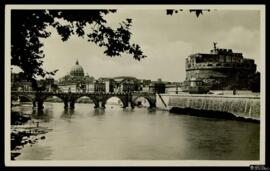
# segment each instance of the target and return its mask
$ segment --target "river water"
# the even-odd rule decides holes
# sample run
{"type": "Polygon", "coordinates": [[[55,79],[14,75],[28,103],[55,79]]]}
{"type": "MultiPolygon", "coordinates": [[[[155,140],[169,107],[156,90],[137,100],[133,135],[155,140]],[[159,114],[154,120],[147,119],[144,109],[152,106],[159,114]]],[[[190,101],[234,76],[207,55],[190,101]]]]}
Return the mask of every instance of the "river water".
{"type": "Polygon", "coordinates": [[[44,140],[39,140],[36,144],[24,146],[16,160],[116,160],[259,160],[259,123],[210,118],[173,114],[166,111],[154,110],[150,110],[146,108],[124,109],[119,106],[111,105],[106,105],[106,109],[94,109],[93,104],[76,104],[74,110],[64,110],[64,103],[46,103],[43,112],[34,111],[31,105],[25,105],[14,108],[14,110],[21,111],[25,113],[31,113],[33,119],[40,119],[40,126],[48,127],[53,130],[46,134],[44,140]]]}

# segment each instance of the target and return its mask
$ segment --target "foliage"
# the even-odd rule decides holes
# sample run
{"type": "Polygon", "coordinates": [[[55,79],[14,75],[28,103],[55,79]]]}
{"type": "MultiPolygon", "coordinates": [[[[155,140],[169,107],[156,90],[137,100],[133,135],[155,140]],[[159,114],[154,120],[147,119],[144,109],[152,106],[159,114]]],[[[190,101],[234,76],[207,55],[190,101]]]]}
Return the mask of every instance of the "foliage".
{"type": "MultiPolygon", "coordinates": [[[[200,15],[203,15],[203,11],[208,11],[208,12],[211,10],[207,9],[190,9],[189,12],[192,13],[194,12],[198,18],[200,15]]],[[[167,10],[166,14],[169,15],[174,15],[172,14],[177,13],[184,10],[182,9],[177,10],[175,9],[167,9],[167,10]]]]}
{"type": "MultiPolygon", "coordinates": [[[[40,76],[44,77],[48,74],[54,75],[59,70],[49,71],[51,72],[45,71],[42,67],[45,55],[41,48],[44,45],[40,42],[40,38],[48,38],[51,34],[47,29],[50,25],[57,30],[57,32],[61,37],[62,41],[67,41],[72,34],[82,38],[86,38],[90,42],[92,42],[105,49],[104,53],[108,56],[112,57],[115,56],[121,56],[121,54],[126,53],[131,54],[135,60],[140,60],[146,57],[143,53],[139,45],[130,42],[132,33],[130,31],[132,24],[132,19],[128,18],[124,21],[121,22],[118,28],[114,29],[106,25],[107,22],[104,18],[105,15],[116,12],[116,10],[11,10],[11,64],[20,67],[24,72],[26,79],[32,82],[34,89],[38,87],[36,80],[36,76],[40,76]],[[87,30],[88,27],[92,28],[87,30]]],[[[197,17],[202,14],[204,10],[194,9],[189,12],[195,12],[197,17]]],[[[171,15],[178,12],[178,10],[170,10],[168,9],[166,14],[171,15]]]]}
{"type": "Polygon", "coordinates": [[[139,60],[146,57],[141,50],[139,45],[130,43],[131,34],[130,29],[132,23],[132,19],[127,19],[121,23],[118,28],[114,29],[106,25],[105,15],[116,12],[116,10],[12,10],[11,15],[11,57],[12,55],[11,64],[20,67],[23,71],[28,80],[34,81],[37,75],[44,77],[47,74],[55,74],[57,70],[49,72],[42,68],[44,53],[40,48],[44,45],[40,42],[40,38],[48,38],[51,34],[46,27],[51,26],[55,28],[63,41],[67,41],[72,34],[82,38],[86,37],[89,42],[93,42],[101,47],[105,47],[104,53],[108,56],[112,57],[115,56],[119,56],[123,53],[128,53],[133,55],[134,59],[139,60]],[[91,26],[91,30],[87,33],[85,28],[91,26]]]}

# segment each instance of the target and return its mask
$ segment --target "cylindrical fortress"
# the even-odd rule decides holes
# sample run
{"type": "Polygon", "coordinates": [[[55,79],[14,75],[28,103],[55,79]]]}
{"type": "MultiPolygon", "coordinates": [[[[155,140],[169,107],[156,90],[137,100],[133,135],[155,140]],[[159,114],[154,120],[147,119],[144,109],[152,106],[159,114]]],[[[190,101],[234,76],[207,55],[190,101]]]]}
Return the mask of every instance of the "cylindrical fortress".
{"type": "Polygon", "coordinates": [[[194,80],[201,81],[202,84],[207,85],[211,89],[221,90],[232,89],[248,89],[248,84],[249,80],[253,78],[253,77],[256,72],[256,65],[253,59],[248,59],[243,57],[242,53],[235,53],[230,49],[219,49],[214,46],[214,49],[208,54],[198,53],[190,55],[186,60],[186,78],[185,82],[191,82],[194,80]]]}

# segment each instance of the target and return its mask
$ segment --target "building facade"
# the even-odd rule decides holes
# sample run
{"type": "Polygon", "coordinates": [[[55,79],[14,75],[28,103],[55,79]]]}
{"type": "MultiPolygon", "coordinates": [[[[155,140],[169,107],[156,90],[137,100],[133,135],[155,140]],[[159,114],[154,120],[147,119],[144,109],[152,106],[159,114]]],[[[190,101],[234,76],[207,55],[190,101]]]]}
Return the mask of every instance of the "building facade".
{"type": "Polygon", "coordinates": [[[87,73],[85,76],[83,67],[81,65],[80,66],[78,61],[76,61],[75,65],[71,68],[70,73],[59,79],[58,86],[60,91],[63,92],[93,92],[94,90],[94,77],[90,77],[87,73]]]}
{"type": "Polygon", "coordinates": [[[186,64],[185,66],[186,70],[186,74],[185,85],[191,87],[201,87],[205,86],[209,89],[220,90],[243,89],[249,89],[248,83],[253,77],[256,73],[256,65],[253,59],[244,58],[242,53],[236,53],[229,49],[220,49],[216,47],[216,43],[214,43],[214,49],[208,54],[199,53],[193,54],[186,58],[186,64]]]}
{"type": "Polygon", "coordinates": [[[19,72],[21,73],[11,73],[11,90],[14,91],[32,91],[32,83],[26,79],[23,72],[19,72]]]}
{"type": "Polygon", "coordinates": [[[126,76],[122,76],[120,77],[114,77],[113,80],[114,88],[113,88],[115,92],[127,92],[125,93],[130,92],[141,91],[143,90],[142,86],[143,88],[141,80],[138,79],[134,77],[126,76]]]}

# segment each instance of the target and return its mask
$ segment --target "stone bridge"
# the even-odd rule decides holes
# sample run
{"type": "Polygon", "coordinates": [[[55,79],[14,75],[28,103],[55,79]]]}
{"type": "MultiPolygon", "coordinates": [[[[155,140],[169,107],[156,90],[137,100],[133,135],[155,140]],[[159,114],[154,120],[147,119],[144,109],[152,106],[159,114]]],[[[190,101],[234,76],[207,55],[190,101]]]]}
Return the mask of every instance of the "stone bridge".
{"type": "Polygon", "coordinates": [[[69,108],[74,109],[75,107],[76,100],[82,97],[88,97],[92,100],[95,105],[95,108],[101,107],[104,108],[108,99],[112,97],[118,97],[121,101],[123,105],[123,109],[129,106],[133,108],[134,108],[136,100],[141,97],[145,98],[149,103],[150,107],[156,107],[156,97],[155,93],[141,92],[119,93],[110,93],[100,92],[78,93],[66,93],[60,92],[62,93],[48,92],[26,92],[12,91],[11,94],[11,98],[24,97],[28,99],[33,102],[33,107],[38,107],[38,109],[42,109],[44,108],[43,104],[45,100],[49,97],[51,97],[55,96],[61,99],[64,103],[64,109],[69,108]]]}

